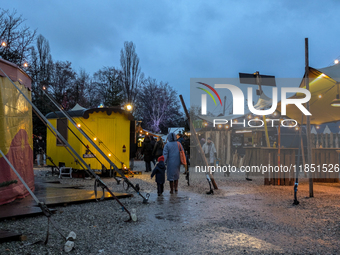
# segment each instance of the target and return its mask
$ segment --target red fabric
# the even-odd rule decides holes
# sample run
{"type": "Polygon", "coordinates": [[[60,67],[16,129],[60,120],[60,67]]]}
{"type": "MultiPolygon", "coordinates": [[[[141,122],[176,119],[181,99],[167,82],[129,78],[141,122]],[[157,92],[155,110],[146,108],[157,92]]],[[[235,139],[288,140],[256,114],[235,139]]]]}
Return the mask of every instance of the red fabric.
{"type": "MultiPolygon", "coordinates": [[[[33,160],[33,151],[28,142],[28,136],[25,130],[21,129],[15,136],[11,143],[10,148],[6,156],[17,171],[33,192],[34,188],[34,183],[33,160]]],[[[3,187],[0,188],[0,205],[8,203],[16,199],[26,197],[29,193],[8,164],[4,158],[0,156],[0,183],[17,179],[18,183],[3,187]]]]}
{"type": "Polygon", "coordinates": [[[160,156],[158,159],[158,162],[163,161],[164,161],[164,156],[160,156]]]}

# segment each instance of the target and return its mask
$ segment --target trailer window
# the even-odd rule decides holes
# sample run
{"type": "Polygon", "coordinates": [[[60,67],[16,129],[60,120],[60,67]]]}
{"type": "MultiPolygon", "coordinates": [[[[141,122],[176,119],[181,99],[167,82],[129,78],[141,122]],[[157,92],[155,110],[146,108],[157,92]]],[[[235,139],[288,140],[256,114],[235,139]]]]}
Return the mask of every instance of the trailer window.
{"type": "MultiPolygon", "coordinates": [[[[68,140],[67,137],[68,124],[68,120],[66,119],[57,119],[57,129],[60,134],[64,137],[66,141],[68,140]]],[[[59,145],[63,145],[63,143],[57,139],[56,144],[59,145]]]]}

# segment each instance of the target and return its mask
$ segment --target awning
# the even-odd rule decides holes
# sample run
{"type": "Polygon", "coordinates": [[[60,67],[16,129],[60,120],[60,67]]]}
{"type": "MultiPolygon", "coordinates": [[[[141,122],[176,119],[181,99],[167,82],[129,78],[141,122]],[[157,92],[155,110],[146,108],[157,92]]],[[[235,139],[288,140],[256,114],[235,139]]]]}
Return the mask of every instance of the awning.
{"type": "MultiPolygon", "coordinates": [[[[337,93],[337,82],[340,82],[340,64],[332,66],[325,68],[317,69],[310,67],[309,70],[309,89],[311,93],[310,106],[310,111],[312,115],[309,123],[319,125],[323,123],[334,122],[340,120],[340,107],[334,107],[330,105],[332,101],[336,97],[337,93]]],[[[294,119],[299,123],[301,123],[302,113],[295,105],[287,105],[286,116],[292,119],[294,119]]],[[[306,95],[298,93],[291,97],[291,99],[296,98],[304,98],[306,95]]],[[[300,84],[300,88],[306,88],[304,78],[300,84]]],[[[279,103],[277,109],[281,113],[281,103],[279,103]]],[[[304,116],[303,124],[306,124],[306,116],[304,116]]]]}

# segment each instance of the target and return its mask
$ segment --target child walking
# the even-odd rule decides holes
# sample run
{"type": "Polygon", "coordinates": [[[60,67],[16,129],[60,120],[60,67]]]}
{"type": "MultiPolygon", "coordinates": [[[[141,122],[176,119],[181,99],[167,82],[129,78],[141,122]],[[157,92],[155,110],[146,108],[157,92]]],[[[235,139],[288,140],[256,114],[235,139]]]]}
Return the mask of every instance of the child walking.
{"type": "Polygon", "coordinates": [[[156,176],[155,180],[157,184],[157,188],[158,196],[160,196],[163,192],[164,191],[165,175],[166,167],[164,163],[164,156],[161,156],[158,158],[158,162],[153,170],[151,176],[151,180],[155,174],[156,176]]]}

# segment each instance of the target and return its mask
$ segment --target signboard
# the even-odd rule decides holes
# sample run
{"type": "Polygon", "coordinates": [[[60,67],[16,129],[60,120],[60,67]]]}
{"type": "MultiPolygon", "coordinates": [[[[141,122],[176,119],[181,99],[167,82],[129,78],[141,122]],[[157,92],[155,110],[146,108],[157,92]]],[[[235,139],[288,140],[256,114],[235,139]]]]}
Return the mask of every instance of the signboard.
{"type": "Polygon", "coordinates": [[[83,154],[83,158],[95,158],[96,155],[94,154],[83,154]]]}

